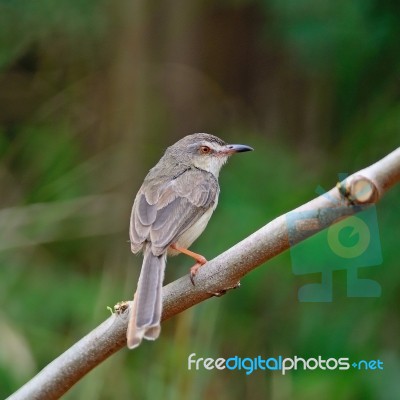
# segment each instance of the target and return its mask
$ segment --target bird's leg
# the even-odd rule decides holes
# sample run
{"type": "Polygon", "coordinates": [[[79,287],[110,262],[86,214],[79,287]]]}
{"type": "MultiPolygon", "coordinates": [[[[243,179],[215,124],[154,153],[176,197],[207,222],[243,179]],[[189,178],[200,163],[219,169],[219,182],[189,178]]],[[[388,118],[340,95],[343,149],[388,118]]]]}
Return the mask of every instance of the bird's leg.
{"type": "Polygon", "coordinates": [[[199,268],[204,265],[207,261],[205,257],[201,255],[184,248],[180,247],[175,244],[171,244],[170,247],[175,250],[187,255],[195,259],[196,260],[196,264],[190,269],[190,279],[194,287],[195,284],[194,281],[195,274],[196,275],[199,268]]]}

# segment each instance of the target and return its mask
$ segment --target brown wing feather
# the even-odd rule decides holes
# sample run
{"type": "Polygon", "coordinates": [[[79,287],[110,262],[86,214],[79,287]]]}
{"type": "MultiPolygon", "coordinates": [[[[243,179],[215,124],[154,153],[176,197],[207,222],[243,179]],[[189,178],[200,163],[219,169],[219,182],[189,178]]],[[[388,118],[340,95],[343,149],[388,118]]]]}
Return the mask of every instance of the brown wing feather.
{"type": "Polygon", "coordinates": [[[154,255],[159,255],[187,229],[195,223],[214,203],[218,195],[219,189],[217,179],[210,173],[194,169],[189,169],[172,181],[148,188],[146,193],[142,186],[134,202],[131,218],[130,235],[132,251],[136,252],[140,250],[145,241],[152,243],[152,251],[154,255]]]}

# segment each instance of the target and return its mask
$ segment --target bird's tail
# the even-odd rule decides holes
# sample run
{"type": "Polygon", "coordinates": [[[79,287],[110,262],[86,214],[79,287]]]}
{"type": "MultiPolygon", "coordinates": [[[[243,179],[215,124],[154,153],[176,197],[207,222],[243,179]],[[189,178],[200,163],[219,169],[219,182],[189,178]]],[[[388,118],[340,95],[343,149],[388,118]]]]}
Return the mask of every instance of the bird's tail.
{"type": "Polygon", "coordinates": [[[158,256],[153,255],[150,244],[144,248],[144,256],[143,263],[130,315],[130,319],[127,332],[127,344],[128,348],[133,349],[140,345],[143,338],[150,340],[154,340],[158,338],[161,328],[160,324],[162,309],[162,287],[166,262],[166,258],[165,254],[158,256]]]}

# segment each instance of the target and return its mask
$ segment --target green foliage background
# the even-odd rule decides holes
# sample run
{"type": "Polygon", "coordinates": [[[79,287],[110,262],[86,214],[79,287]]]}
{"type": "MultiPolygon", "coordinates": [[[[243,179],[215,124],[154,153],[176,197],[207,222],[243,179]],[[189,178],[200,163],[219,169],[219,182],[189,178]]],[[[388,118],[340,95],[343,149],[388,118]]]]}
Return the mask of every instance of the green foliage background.
{"type": "MultiPolygon", "coordinates": [[[[316,186],[333,187],[340,172],[353,172],[370,164],[398,147],[400,120],[400,7],[396,2],[377,0],[327,1],[305,0],[228,0],[216,2],[94,1],[0,0],[0,398],[10,394],[109,315],[106,307],[133,296],[142,258],[130,254],[127,233],[131,203],[147,170],[158,160],[164,148],[188,133],[207,131],[232,142],[243,142],[254,147],[256,152],[234,157],[221,175],[220,205],[203,236],[192,247],[210,259],[274,218],[314,197],[316,186]]],[[[399,190],[397,186],[377,207],[384,264],[361,272],[382,285],[381,298],[347,298],[345,271],[335,272],[333,303],[298,303],[297,288],[319,277],[293,275],[288,251],[244,278],[241,288],[219,299],[212,299],[163,324],[162,336],[156,343],[145,343],[135,352],[123,350],[97,368],[65,395],[66,399],[113,399],[162,397],[168,399],[236,398],[247,399],[395,399],[400,391],[399,316],[400,270],[398,264],[399,190]],[[285,376],[263,371],[247,376],[241,371],[187,371],[187,356],[194,352],[200,357],[259,356],[345,357],[383,360],[385,371],[292,372],[285,376]]],[[[167,283],[186,273],[192,263],[181,255],[168,262],[167,283]]]]}

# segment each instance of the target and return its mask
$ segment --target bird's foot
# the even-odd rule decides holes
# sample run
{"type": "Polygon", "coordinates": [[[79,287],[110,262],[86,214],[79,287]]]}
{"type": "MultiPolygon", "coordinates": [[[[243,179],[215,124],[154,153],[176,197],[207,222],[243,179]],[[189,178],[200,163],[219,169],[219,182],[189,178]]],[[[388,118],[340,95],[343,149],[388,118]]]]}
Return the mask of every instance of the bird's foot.
{"type": "Polygon", "coordinates": [[[207,261],[206,258],[200,255],[198,255],[198,258],[196,258],[197,263],[190,269],[190,279],[193,286],[195,286],[195,282],[194,279],[200,267],[201,267],[208,262],[207,261]]]}
{"type": "Polygon", "coordinates": [[[203,256],[197,253],[191,251],[185,248],[179,246],[175,243],[174,243],[170,245],[171,248],[177,251],[187,255],[195,259],[196,260],[196,264],[190,269],[190,279],[192,283],[193,286],[195,286],[194,278],[197,273],[198,269],[202,266],[207,263],[207,259],[203,256]]]}

